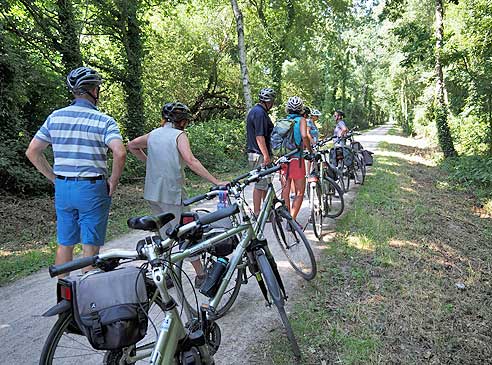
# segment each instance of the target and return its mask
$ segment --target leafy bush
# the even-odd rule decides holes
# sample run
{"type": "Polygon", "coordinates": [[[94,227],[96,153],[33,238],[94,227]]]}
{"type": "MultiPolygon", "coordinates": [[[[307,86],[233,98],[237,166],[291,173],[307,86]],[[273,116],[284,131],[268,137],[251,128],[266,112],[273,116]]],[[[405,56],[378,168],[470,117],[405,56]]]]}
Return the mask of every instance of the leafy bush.
{"type": "Polygon", "coordinates": [[[27,147],[27,143],[23,143],[18,140],[7,140],[0,143],[0,185],[3,190],[19,194],[32,194],[34,195],[52,191],[52,187],[48,180],[33,167],[24,155],[25,150],[27,147]]]}
{"type": "Polygon", "coordinates": [[[492,157],[480,156],[462,156],[458,158],[453,158],[445,161],[445,167],[449,172],[452,179],[466,186],[488,186],[492,187],[492,157]]]}
{"type": "Polygon", "coordinates": [[[245,155],[246,137],[244,121],[232,120],[216,119],[194,124],[187,129],[192,151],[195,155],[209,171],[219,173],[233,171],[246,163],[245,155]]]}
{"type": "MultiPolygon", "coordinates": [[[[208,170],[212,173],[234,172],[246,164],[245,151],[246,142],[245,125],[244,121],[219,119],[217,119],[194,124],[187,128],[187,133],[190,141],[192,152],[208,170]]],[[[121,180],[124,183],[131,183],[140,178],[145,177],[145,164],[140,161],[132,154],[128,153],[127,158],[121,180]]]]}
{"type": "Polygon", "coordinates": [[[459,157],[446,159],[443,164],[443,167],[447,170],[452,181],[460,187],[464,188],[472,192],[477,199],[480,205],[484,205],[491,204],[492,200],[492,157],[482,156],[461,156],[459,157]]]}

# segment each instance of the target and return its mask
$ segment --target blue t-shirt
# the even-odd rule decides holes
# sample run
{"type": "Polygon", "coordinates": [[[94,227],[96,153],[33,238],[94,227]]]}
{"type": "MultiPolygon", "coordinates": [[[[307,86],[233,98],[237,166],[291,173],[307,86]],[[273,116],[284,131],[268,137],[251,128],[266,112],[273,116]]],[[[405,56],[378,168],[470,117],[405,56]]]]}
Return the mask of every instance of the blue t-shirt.
{"type": "Polygon", "coordinates": [[[246,130],[247,134],[247,152],[252,152],[256,153],[261,154],[261,151],[256,141],[256,136],[265,136],[266,147],[271,155],[271,149],[270,140],[272,131],[274,126],[267,112],[264,107],[260,104],[256,104],[249,112],[247,118],[246,130]]]}
{"type": "Polygon", "coordinates": [[[107,157],[108,144],[115,139],[122,139],[117,125],[114,119],[99,111],[96,106],[84,99],[75,99],[70,106],[54,111],[46,120],[34,137],[52,145],[54,156],[54,163],[53,170],[56,175],[75,177],[92,177],[100,175],[107,176],[108,174],[106,161],[107,157]]]}
{"type": "Polygon", "coordinates": [[[314,144],[318,142],[319,136],[319,131],[317,127],[314,122],[310,119],[306,119],[308,131],[312,138],[314,144]]]}

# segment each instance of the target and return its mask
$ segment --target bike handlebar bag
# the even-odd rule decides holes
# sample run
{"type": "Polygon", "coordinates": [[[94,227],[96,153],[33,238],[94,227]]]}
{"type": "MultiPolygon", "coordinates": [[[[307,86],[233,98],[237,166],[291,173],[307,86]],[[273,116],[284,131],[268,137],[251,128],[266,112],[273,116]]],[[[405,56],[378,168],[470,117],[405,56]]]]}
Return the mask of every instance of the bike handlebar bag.
{"type": "Polygon", "coordinates": [[[84,275],[79,276],[72,282],[73,300],[73,312],[75,321],[94,349],[101,350],[113,350],[133,345],[145,337],[149,320],[147,314],[149,306],[145,280],[145,273],[141,273],[138,267],[121,267],[108,272],[97,270],[90,271],[84,275]]]}

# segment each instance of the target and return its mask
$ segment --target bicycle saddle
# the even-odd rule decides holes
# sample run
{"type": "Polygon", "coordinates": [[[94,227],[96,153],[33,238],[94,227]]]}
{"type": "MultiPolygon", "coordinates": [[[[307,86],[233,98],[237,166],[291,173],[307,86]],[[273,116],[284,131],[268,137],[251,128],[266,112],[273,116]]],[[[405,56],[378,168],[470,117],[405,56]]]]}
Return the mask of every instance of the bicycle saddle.
{"type": "Polygon", "coordinates": [[[148,231],[156,231],[175,218],[174,214],[170,213],[163,213],[153,216],[145,216],[129,218],[127,222],[128,227],[132,229],[136,229],[148,231]]]}

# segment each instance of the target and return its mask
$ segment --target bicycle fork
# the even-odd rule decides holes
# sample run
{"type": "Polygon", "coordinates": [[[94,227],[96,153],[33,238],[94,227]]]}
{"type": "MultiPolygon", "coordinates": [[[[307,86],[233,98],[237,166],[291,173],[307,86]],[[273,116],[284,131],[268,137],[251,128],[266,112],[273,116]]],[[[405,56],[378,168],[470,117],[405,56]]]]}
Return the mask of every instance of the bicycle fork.
{"type": "MultiPolygon", "coordinates": [[[[265,255],[270,265],[279,285],[283,299],[286,300],[288,298],[275,261],[268,248],[266,240],[260,240],[256,239],[249,250],[247,252],[249,265],[249,269],[251,273],[256,279],[262,293],[269,307],[272,305],[272,301],[269,299],[268,292],[265,283],[263,279],[261,270],[258,264],[257,256],[261,255],[265,255]]],[[[280,300],[280,298],[271,298],[274,300],[280,300]]]]}

